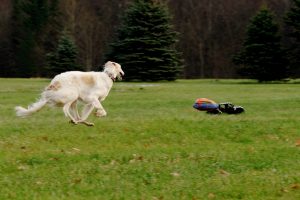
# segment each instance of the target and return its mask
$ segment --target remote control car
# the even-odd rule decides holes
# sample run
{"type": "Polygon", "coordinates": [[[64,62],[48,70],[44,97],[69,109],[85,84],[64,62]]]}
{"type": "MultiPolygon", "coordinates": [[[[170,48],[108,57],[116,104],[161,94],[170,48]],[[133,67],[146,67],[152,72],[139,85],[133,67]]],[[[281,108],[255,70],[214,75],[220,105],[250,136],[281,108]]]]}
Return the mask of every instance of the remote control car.
{"type": "Polygon", "coordinates": [[[209,114],[220,114],[224,113],[231,114],[239,114],[244,112],[245,111],[243,107],[241,106],[236,106],[233,104],[228,102],[226,103],[216,103],[215,101],[205,98],[200,98],[196,100],[193,106],[196,109],[200,111],[205,111],[209,114]]]}

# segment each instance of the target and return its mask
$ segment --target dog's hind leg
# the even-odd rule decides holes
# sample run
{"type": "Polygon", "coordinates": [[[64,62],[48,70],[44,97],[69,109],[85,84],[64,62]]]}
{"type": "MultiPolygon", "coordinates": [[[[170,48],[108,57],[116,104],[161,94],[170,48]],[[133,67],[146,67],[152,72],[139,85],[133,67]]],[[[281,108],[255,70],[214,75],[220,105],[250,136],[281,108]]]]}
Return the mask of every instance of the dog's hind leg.
{"type": "Polygon", "coordinates": [[[70,118],[72,123],[76,124],[78,123],[78,119],[77,121],[74,116],[70,113],[70,108],[73,102],[70,102],[66,103],[63,107],[64,115],[65,113],[66,117],[69,117],[70,118]]]}
{"type": "Polygon", "coordinates": [[[94,108],[93,104],[88,104],[86,105],[85,105],[82,111],[82,113],[81,118],[79,122],[89,126],[93,126],[95,124],[85,121],[88,117],[94,108]]]}
{"type": "Polygon", "coordinates": [[[78,112],[77,104],[77,101],[75,101],[71,104],[70,109],[70,113],[73,117],[74,115],[74,117],[77,121],[81,121],[79,120],[81,119],[78,112]]]}

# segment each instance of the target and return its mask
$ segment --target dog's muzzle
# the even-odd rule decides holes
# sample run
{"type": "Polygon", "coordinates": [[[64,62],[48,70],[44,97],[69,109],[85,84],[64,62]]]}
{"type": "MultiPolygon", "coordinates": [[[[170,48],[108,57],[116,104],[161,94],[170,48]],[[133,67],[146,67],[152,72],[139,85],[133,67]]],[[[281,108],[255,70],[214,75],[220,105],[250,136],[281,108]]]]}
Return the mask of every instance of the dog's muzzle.
{"type": "Polygon", "coordinates": [[[125,74],[123,73],[125,72],[120,72],[117,78],[119,79],[117,80],[122,80],[125,74]]]}

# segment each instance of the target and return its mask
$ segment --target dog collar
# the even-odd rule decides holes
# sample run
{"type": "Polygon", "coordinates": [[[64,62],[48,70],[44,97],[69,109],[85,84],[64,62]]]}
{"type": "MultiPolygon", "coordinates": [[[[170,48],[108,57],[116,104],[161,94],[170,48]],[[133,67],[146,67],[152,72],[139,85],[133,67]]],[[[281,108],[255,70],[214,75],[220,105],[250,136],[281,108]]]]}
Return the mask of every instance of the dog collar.
{"type": "Polygon", "coordinates": [[[112,76],[109,76],[113,82],[117,79],[112,76]]]}
{"type": "Polygon", "coordinates": [[[116,79],[112,74],[106,72],[106,73],[110,79],[114,82],[116,79]]]}

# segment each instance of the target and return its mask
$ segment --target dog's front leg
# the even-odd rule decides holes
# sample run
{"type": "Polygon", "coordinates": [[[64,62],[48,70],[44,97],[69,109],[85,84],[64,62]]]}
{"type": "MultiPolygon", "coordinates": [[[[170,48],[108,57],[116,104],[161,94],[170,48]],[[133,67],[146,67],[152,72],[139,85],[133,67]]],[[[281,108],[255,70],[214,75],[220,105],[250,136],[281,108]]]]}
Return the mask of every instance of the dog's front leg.
{"type": "Polygon", "coordinates": [[[96,114],[97,117],[105,117],[107,114],[105,110],[103,109],[98,109],[95,114],[96,114]]]}
{"type": "Polygon", "coordinates": [[[93,103],[93,104],[97,110],[96,112],[96,116],[99,117],[103,117],[107,115],[107,113],[104,109],[100,102],[98,101],[100,100],[95,100],[93,103]]]}

